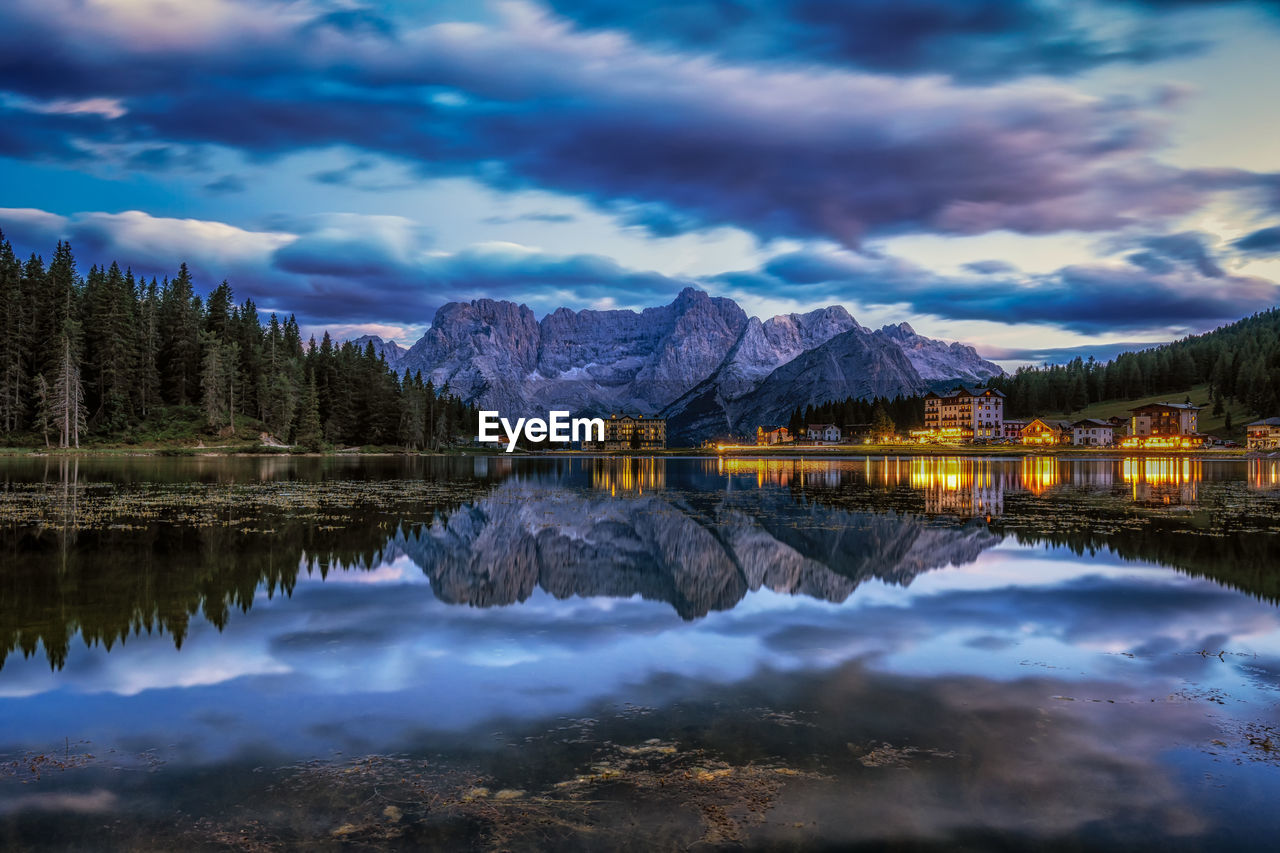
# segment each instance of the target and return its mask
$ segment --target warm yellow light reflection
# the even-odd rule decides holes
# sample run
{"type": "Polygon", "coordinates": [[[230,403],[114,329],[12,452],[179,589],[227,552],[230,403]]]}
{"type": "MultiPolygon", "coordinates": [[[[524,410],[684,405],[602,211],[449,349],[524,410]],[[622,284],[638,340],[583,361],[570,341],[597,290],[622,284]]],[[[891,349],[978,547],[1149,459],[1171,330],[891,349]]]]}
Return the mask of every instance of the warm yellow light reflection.
{"type": "Polygon", "coordinates": [[[1138,502],[1177,503],[1193,503],[1197,496],[1197,486],[1203,477],[1202,460],[1183,457],[1127,457],[1122,461],[1123,480],[1131,485],[1132,498],[1138,502]]]}
{"type": "Polygon", "coordinates": [[[1264,459],[1254,459],[1249,461],[1248,481],[1251,488],[1262,490],[1280,489],[1280,460],[1264,459]]]}
{"type": "Polygon", "coordinates": [[[982,515],[989,516],[1001,514],[1003,510],[1004,480],[997,472],[991,460],[955,457],[913,458],[909,466],[909,485],[924,492],[926,511],[932,513],[952,513],[968,516],[982,515]]]}
{"type": "Polygon", "coordinates": [[[608,491],[611,495],[626,494],[643,494],[648,491],[665,487],[666,460],[652,457],[613,457],[593,459],[591,472],[593,488],[608,491]]]}
{"type": "Polygon", "coordinates": [[[1025,488],[1037,496],[1058,485],[1061,481],[1061,473],[1059,461],[1056,457],[1033,457],[1023,457],[1021,465],[1021,473],[1022,483],[1025,488]]]}

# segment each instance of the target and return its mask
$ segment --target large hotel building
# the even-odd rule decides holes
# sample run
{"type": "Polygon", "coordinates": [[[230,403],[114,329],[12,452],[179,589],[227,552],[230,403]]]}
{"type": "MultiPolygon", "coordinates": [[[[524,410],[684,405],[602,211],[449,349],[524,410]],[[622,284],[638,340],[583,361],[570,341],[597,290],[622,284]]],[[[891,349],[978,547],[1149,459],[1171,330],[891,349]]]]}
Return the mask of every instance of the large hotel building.
{"type": "Polygon", "coordinates": [[[605,427],[604,442],[583,442],[583,449],[624,450],[660,450],[666,448],[666,422],[665,418],[613,413],[604,421],[605,427]]]}
{"type": "Polygon", "coordinates": [[[1005,395],[999,390],[958,387],[944,396],[930,391],[925,397],[924,428],[910,433],[916,440],[937,441],[951,443],[1002,438],[1004,431],[1003,405],[1005,395]]]}

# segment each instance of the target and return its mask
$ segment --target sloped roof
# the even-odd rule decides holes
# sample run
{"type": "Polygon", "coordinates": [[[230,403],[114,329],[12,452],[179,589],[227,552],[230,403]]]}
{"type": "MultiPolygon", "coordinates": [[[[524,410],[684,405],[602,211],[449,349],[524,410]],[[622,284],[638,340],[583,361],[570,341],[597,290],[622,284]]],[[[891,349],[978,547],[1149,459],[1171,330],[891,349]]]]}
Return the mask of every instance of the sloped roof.
{"type": "Polygon", "coordinates": [[[1159,403],[1151,403],[1131,408],[1129,411],[1136,412],[1152,408],[1169,408],[1173,409],[1198,411],[1203,407],[1192,404],[1184,403],[1175,403],[1161,402],[1159,403]]]}

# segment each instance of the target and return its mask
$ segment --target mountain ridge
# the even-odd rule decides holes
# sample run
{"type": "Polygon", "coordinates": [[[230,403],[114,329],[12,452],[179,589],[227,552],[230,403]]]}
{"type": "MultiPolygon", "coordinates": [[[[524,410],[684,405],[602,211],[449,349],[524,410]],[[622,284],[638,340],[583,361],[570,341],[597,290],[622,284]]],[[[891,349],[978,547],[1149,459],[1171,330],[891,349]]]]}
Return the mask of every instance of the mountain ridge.
{"type": "Polygon", "coordinates": [[[636,311],[557,308],[539,320],[525,304],[487,299],[448,303],[437,311],[429,330],[408,349],[367,334],[358,342],[372,345],[399,374],[416,372],[472,403],[518,416],[563,407],[576,413],[602,415],[616,410],[667,416],[669,437],[672,442],[695,442],[715,434],[751,432],[757,422],[782,420],[796,407],[848,397],[903,396],[922,393],[941,380],[979,383],[1004,373],[970,346],[922,337],[905,323],[873,330],[859,324],[843,306],[834,305],[804,313],[781,314],[766,320],[748,316],[734,300],[687,287],[669,304],[636,311]]]}

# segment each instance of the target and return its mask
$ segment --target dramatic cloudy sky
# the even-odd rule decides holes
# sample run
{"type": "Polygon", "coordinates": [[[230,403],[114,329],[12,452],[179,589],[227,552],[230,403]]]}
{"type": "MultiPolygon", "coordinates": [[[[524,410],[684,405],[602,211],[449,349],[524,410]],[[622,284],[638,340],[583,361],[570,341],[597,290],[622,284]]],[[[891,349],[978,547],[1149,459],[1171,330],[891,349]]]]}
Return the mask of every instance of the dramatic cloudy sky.
{"type": "Polygon", "coordinates": [[[517,0],[493,3],[326,0],[8,0],[0,5],[0,228],[20,252],[48,254],[57,238],[70,238],[82,265],[114,259],[150,276],[188,262],[206,289],[224,278],[263,308],[296,313],[303,325],[351,336],[368,330],[410,344],[444,301],[485,296],[523,301],[540,314],[555,307],[638,307],[662,303],[691,283],[762,316],[843,302],[866,326],[905,319],[927,334],[962,339],[1009,361],[1115,349],[1204,329],[1280,302],[1280,2],[1205,0],[645,0],[517,0]]]}

